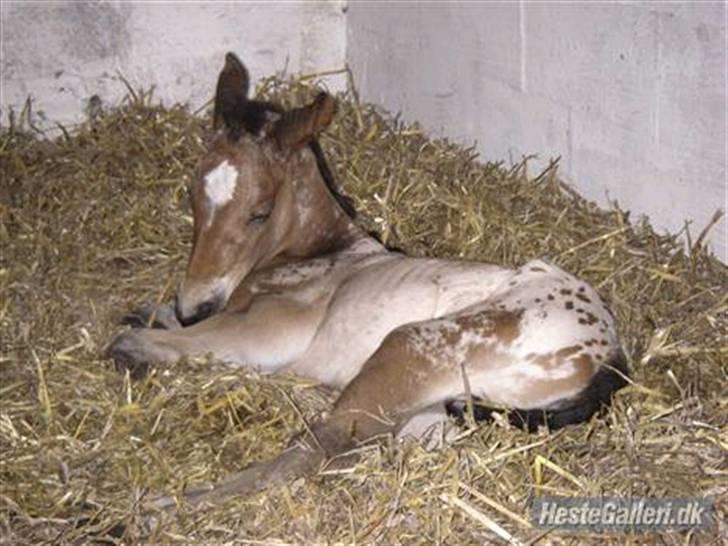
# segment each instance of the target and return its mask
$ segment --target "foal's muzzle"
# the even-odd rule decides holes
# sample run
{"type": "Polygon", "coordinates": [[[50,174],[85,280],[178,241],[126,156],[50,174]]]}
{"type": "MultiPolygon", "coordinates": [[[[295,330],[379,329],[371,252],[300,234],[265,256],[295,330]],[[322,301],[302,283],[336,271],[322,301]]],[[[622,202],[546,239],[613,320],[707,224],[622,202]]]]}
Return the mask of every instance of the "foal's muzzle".
{"type": "Polygon", "coordinates": [[[184,327],[190,326],[207,318],[217,312],[222,306],[222,298],[216,296],[216,298],[202,302],[195,308],[193,313],[187,316],[183,315],[179,302],[178,298],[175,305],[175,313],[178,320],[184,327]]]}

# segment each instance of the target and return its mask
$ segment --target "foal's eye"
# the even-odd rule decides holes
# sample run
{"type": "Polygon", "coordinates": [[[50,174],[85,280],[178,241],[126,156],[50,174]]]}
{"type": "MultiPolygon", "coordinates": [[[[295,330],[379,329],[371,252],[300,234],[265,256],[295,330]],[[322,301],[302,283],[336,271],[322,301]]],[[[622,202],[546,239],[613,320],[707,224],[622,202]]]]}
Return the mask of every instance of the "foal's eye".
{"type": "Polygon", "coordinates": [[[254,212],[250,217],[247,224],[261,224],[265,222],[270,216],[271,212],[269,211],[263,212],[254,212]]]}

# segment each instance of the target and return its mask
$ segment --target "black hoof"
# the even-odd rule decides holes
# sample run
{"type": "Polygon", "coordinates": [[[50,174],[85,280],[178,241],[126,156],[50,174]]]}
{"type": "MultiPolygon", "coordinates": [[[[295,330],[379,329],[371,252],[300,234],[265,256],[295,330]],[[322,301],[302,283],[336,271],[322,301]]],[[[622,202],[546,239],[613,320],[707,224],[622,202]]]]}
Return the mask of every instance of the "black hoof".
{"type": "Polygon", "coordinates": [[[137,309],[122,317],[120,324],[134,328],[143,328],[148,327],[149,316],[143,314],[142,309],[137,309]]]}
{"type": "Polygon", "coordinates": [[[131,379],[136,380],[144,378],[147,374],[150,367],[148,362],[134,357],[133,349],[124,346],[128,344],[124,335],[118,337],[109,347],[106,352],[106,357],[112,359],[116,370],[121,373],[129,371],[131,379]]]}
{"type": "Polygon", "coordinates": [[[121,325],[127,325],[136,329],[141,328],[167,329],[167,325],[160,319],[159,314],[161,311],[161,307],[149,304],[145,304],[133,310],[121,318],[121,325]]]}

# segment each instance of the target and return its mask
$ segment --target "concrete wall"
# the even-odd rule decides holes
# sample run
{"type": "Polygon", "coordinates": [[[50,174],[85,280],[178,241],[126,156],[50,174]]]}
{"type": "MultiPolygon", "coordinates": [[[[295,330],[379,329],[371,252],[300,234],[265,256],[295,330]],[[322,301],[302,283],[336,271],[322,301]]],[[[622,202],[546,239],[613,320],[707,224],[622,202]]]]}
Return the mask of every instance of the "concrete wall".
{"type": "MultiPolygon", "coordinates": [[[[680,231],[686,219],[692,220],[691,231],[694,240],[718,207],[726,210],[726,5],[722,2],[553,3],[516,1],[508,3],[424,3],[420,5],[351,3],[348,16],[348,57],[362,98],[403,113],[405,119],[421,122],[428,130],[470,143],[476,140],[483,158],[520,160],[523,155],[538,153],[543,162],[561,155],[561,174],[586,197],[604,204],[608,197],[639,214],[647,214],[656,228],[680,231]]],[[[712,248],[723,261],[727,261],[725,220],[711,231],[712,248]]]]}
{"type": "MultiPolygon", "coordinates": [[[[167,104],[180,101],[197,108],[211,98],[217,74],[222,66],[224,53],[229,50],[237,51],[255,79],[276,72],[305,73],[344,68],[345,64],[345,18],[343,2],[292,3],[132,2],[125,1],[39,2],[3,0],[0,4],[0,44],[2,48],[0,94],[1,120],[6,123],[9,109],[21,110],[27,96],[32,97],[36,111],[40,111],[50,120],[68,124],[78,121],[89,98],[96,93],[107,104],[115,104],[126,92],[120,74],[136,89],[156,86],[155,95],[167,104]]],[[[332,80],[331,87],[340,88],[346,84],[343,76],[340,81],[332,80]]]]}

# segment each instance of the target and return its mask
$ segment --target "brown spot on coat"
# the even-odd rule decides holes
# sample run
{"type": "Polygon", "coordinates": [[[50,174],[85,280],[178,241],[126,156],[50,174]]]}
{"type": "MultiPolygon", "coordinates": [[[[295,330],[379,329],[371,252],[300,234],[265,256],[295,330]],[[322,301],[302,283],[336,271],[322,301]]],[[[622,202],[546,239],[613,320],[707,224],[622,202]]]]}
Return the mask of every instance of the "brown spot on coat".
{"type": "Polygon", "coordinates": [[[548,369],[552,368],[557,365],[553,357],[552,353],[538,355],[531,359],[531,362],[541,367],[541,368],[548,369]]]}
{"type": "Polygon", "coordinates": [[[586,379],[585,383],[587,383],[593,374],[594,370],[594,363],[591,357],[587,354],[583,354],[576,357],[570,359],[574,366],[576,370],[575,375],[579,375],[581,377],[586,379]]]}
{"type": "Polygon", "coordinates": [[[506,344],[510,343],[520,336],[520,324],[522,313],[522,311],[518,313],[503,313],[494,318],[494,332],[499,341],[506,344]]]}
{"type": "Polygon", "coordinates": [[[565,358],[582,350],[582,345],[576,345],[568,346],[560,349],[554,353],[557,358],[565,358]]]}
{"type": "Polygon", "coordinates": [[[502,343],[509,344],[520,336],[520,321],[524,310],[512,311],[503,311],[487,310],[481,312],[460,316],[455,319],[455,323],[460,327],[462,331],[470,331],[478,333],[486,337],[493,336],[502,343]]]}
{"type": "Polygon", "coordinates": [[[591,300],[585,295],[578,293],[574,295],[576,296],[575,297],[582,301],[587,303],[591,303],[591,300]]]}
{"type": "Polygon", "coordinates": [[[574,305],[572,301],[566,301],[565,304],[565,309],[570,310],[572,310],[574,307],[574,305]]]}

